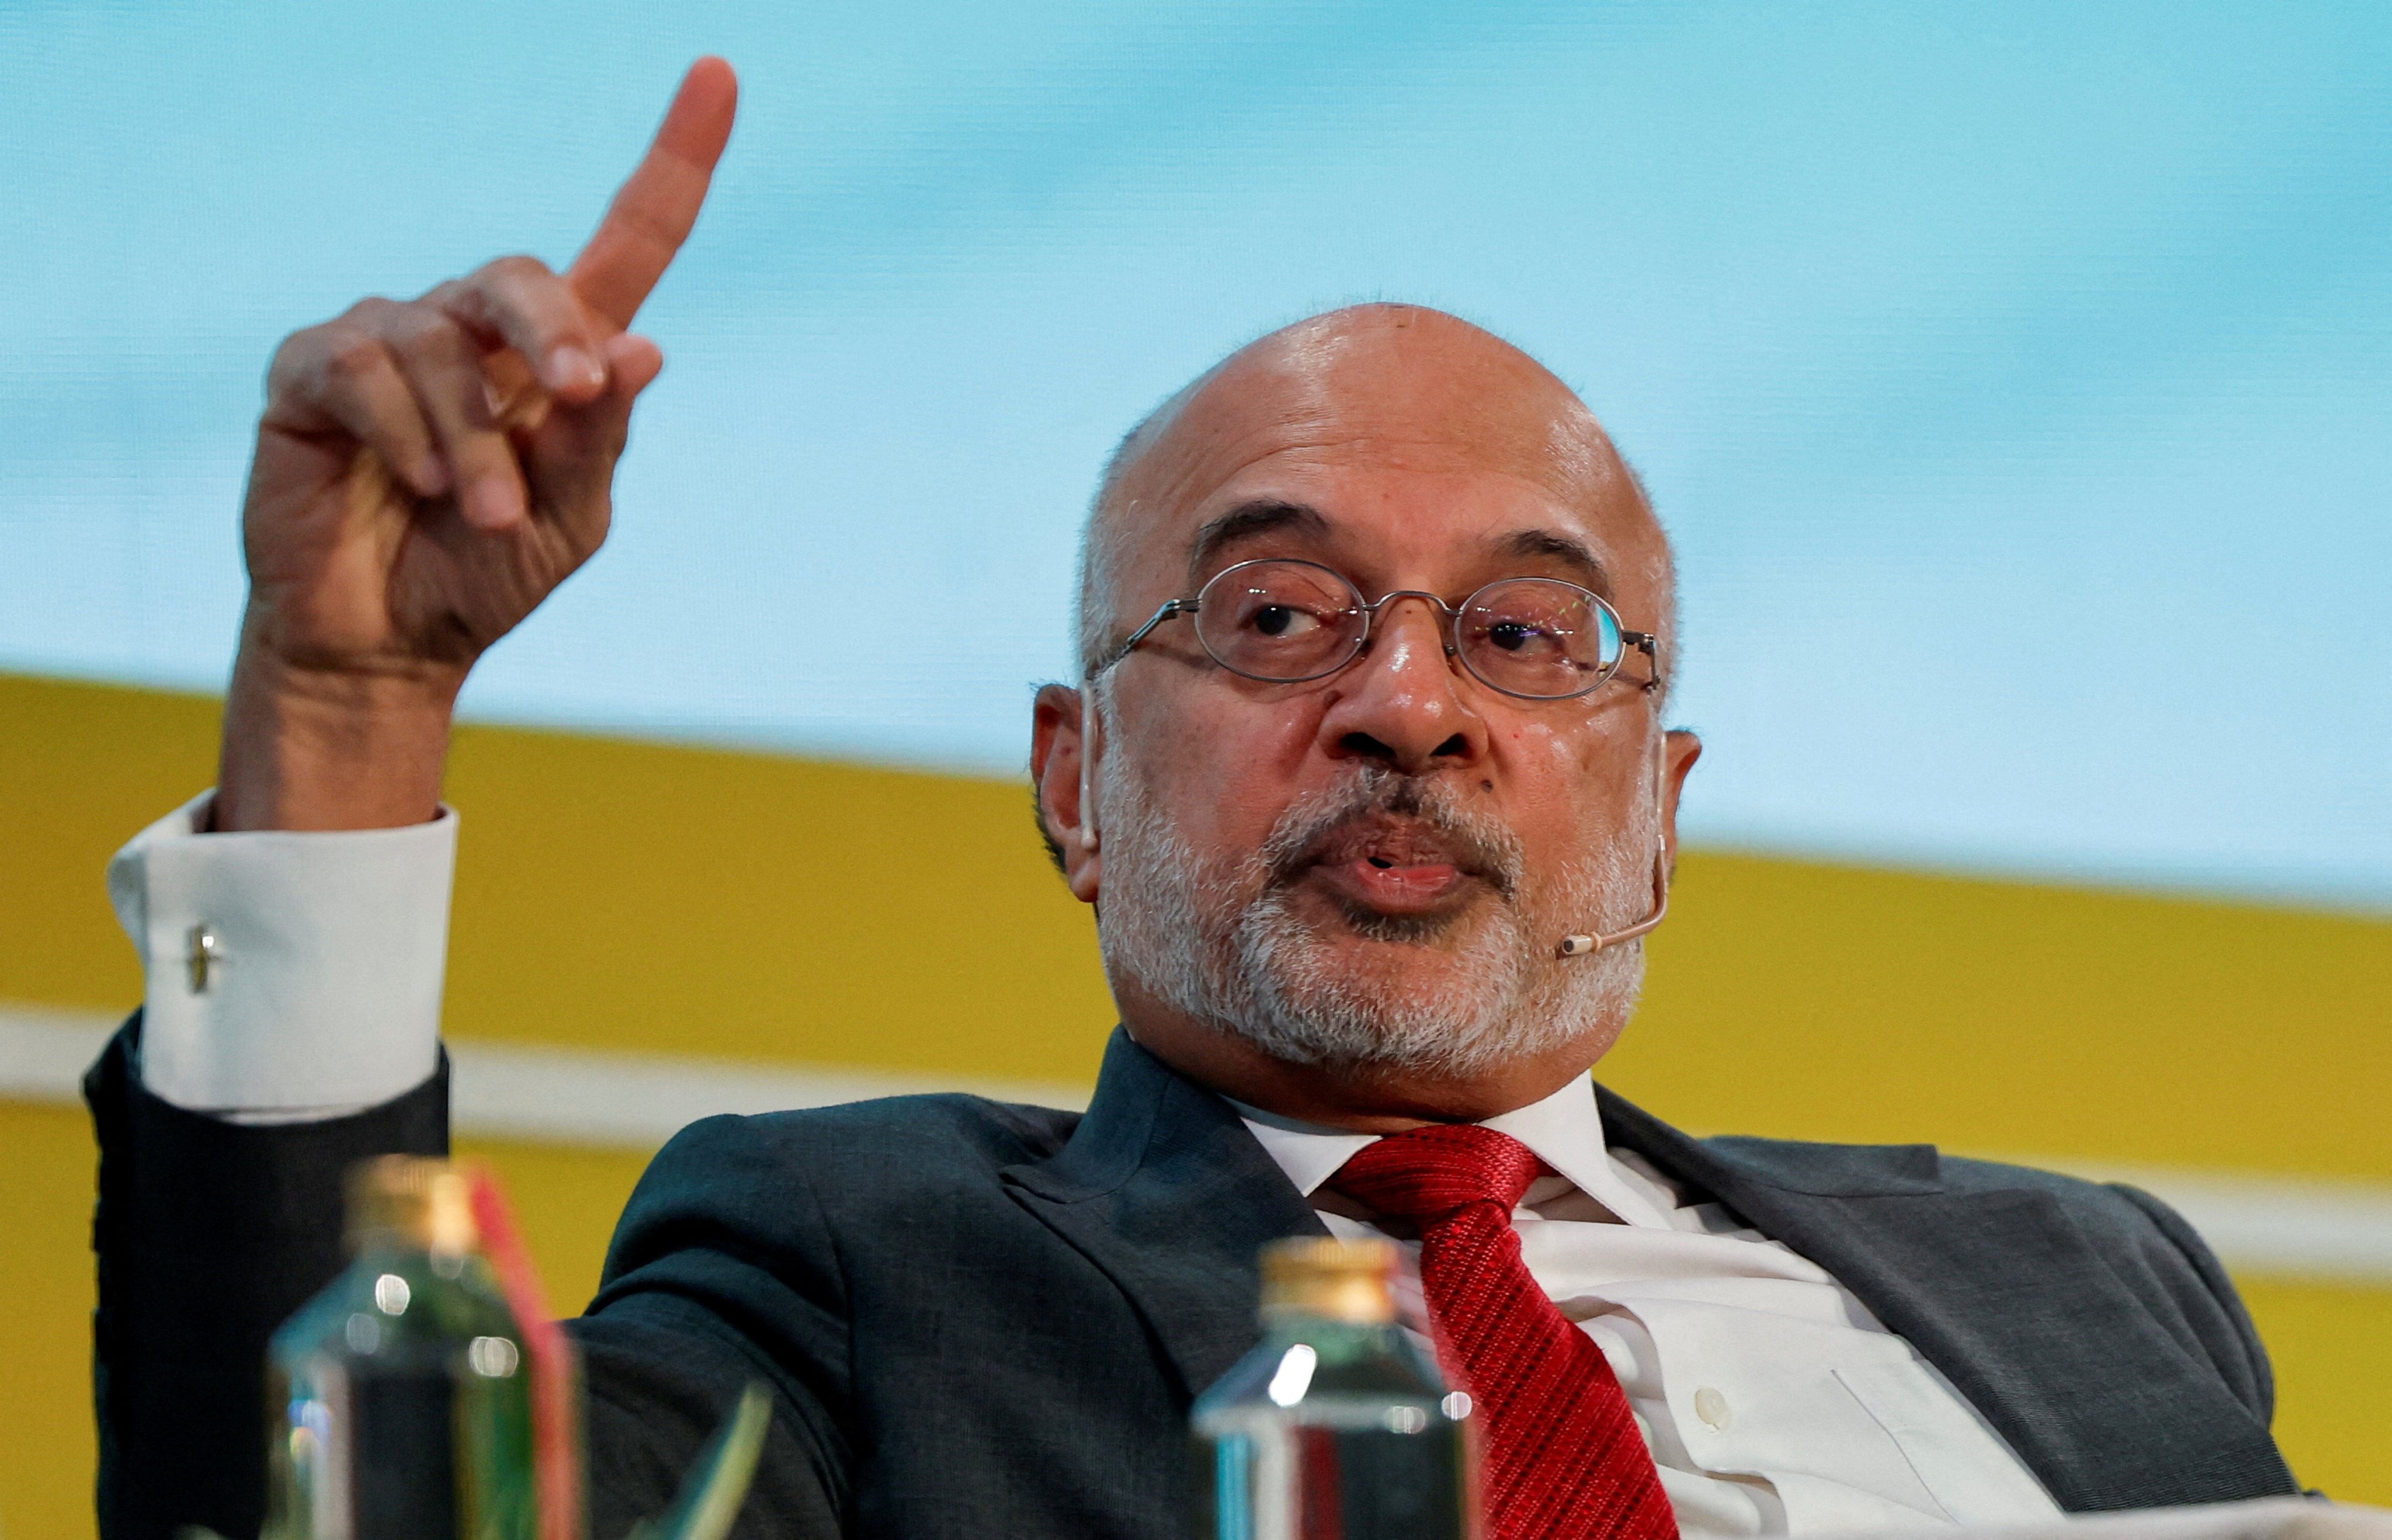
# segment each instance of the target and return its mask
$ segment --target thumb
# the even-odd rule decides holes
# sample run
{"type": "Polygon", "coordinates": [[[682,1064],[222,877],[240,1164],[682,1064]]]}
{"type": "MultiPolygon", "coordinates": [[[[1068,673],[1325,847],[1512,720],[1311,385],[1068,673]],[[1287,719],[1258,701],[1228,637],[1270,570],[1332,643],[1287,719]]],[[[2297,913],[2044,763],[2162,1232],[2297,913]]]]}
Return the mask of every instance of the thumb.
{"type": "Polygon", "coordinates": [[[637,398],[658,375],[664,363],[660,350],[647,338],[626,332],[610,339],[602,347],[609,382],[603,394],[578,408],[557,403],[532,432],[524,446],[524,467],[534,508],[558,520],[585,555],[604,538],[610,514],[612,474],[628,441],[630,421],[637,398]]]}

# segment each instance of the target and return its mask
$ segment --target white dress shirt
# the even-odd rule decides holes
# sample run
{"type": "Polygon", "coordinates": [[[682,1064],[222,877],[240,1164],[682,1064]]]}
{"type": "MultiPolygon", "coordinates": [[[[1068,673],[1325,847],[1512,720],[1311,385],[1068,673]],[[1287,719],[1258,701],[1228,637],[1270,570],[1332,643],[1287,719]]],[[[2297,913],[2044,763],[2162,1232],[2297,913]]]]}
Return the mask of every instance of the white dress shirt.
{"type": "MultiPolygon", "coordinates": [[[[1514,1218],[1532,1275],[1606,1353],[1631,1402],[1688,1540],[1931,1523],[1984,1524],[2049,1519],[2058,1509],[2035,1480],[1945,1379],[1822,1269],[1706,1203],[1692,1205],[1632,1153],[1607,1150],[1591,1081],[1581,1078],[1542,1101],[1488,1121],[1528,1145],[1556,1173],[1532,1184],[1514,1218]]],[[[143,958],[147,981],[141,1081],[162,1100],[248,1122],[330,1116],[387,1101],[420,1084],[435,1068],[457,816],[407,828],[353,833],[196,834],[205,795],[139,834],[110,864],[115,912],[143,958]]],[[[1300,1191],[1310,1197],[1370,1136],[1315,1129],[1240,1106],[1248,1126],[1300,1191]]],[[[1323,1212],[1334,1234],[1376,1234],[1358,1219],[1323,1212]]]]}

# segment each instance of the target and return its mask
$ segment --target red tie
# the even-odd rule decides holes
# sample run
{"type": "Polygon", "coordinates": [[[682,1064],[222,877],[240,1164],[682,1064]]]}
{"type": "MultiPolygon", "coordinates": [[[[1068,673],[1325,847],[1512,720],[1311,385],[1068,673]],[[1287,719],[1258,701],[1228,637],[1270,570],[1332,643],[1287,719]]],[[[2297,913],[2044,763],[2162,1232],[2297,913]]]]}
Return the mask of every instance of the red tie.
{"type": "Polygon", "coordinates": [[[1677,1540],[1677,1521],[1626,1398],[1603,1352],[1554,1305],[1528,1273],[1510,1215],[1541,1166],[1528,1146],[1500,1132],[1471,1125],[1437,1125],[1382,1138],[1355,1154],[1328,1184],[1376,1213],[1410,1221],[1422,1235],[1420,1270],[1427,1303],[1484,1420],[1483,1489],[1488,1540],[1677,1540]]]}

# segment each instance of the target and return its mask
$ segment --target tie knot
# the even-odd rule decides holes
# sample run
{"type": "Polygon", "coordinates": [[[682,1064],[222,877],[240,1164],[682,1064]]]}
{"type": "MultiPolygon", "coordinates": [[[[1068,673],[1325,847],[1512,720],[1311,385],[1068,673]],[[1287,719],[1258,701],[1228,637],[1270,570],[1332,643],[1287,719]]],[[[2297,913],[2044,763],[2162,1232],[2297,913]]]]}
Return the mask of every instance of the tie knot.
{"type": "Polygon", "coordinates": [[[1542,1168],[1538,1157],[1521,1142],[1502,1132],[1476,1125],[1435,1125],[1384,1137],[1356,1152],[1327,1184],[1380,1214],[1407,1219],[1424,1232],[1474,1204],[1491,1203],[1507,1216],[1542,1168]]]}

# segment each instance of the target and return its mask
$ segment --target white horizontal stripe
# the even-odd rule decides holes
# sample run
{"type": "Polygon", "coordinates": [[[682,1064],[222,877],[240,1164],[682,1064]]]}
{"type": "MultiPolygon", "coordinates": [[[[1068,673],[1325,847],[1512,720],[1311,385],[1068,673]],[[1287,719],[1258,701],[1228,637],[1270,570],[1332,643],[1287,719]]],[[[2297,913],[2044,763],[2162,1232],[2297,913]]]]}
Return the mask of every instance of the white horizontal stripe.
{"type": "Polygon", "coordinates": [[[37,1102],[72,1102],[80,1099],[80,1081],[112,1031],[116,1021],[84,1012],[71,1012],[44,1007],[0,1004],[0,1099],[37,1102]]]}
{"type": "Polygon", "coordinates": [[[533,1141],[655,1148],[693,1120],[721,1113],[750,1114],[923,1093],[961,1092],[1003,1100],[1082,1110],[1089,1094],[1086,1086],[967,1077],[946,1077],[839,1067],[800,1070],[780,1065],[705,1058],[491,1044],[450,1040],[453,1120],[462,1133],[533,1141]]]}
{"type": "MultiPolygon", "coordinates": [[[[715,1113],[751,1113],[928,1092],[961,1091],[1005,1100],[1076,1109],[1086,1106],[1087,1086],[829,1067],[802,1070],[777,1064],[451,1041],[454,1126],[463,1135],[617,1148],[654,1149],[686,1123],[715,1113]]],[[[2247,1275],[2392,1286],[2392,1184],[2089,1162],[2063,1158],[2022,1157],[2018,1162],[2143,1187],[2182,1212],[2231,1268],[2247,1275]]],[[[114,1018],[28,1006],[0,1005],[0,1099],[55,1103],[77,1100],[80,1078],[116,1026],[114,1018]]]]}
{"type": "MultiPolygon", "coordinates": [[[[775,1063],[492,1043],[451,1039],[446,1042],[452,1063],[452,1124],[459,1134],[534,1142],[653,1150],[691,1121],[720,1113],[750,1114],[923,1093],[954,1092],[1078,1110],[1087,1103],[1086,1085],[838,1067],[800,1069],[775,1063]]],[[[119,1024],[115,1017],[6,1003],[0,1006],[0,1099],[72,1103],[80,1098],[80,1079],[119,1024]]]]}

